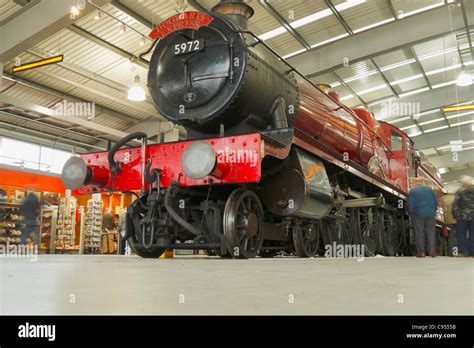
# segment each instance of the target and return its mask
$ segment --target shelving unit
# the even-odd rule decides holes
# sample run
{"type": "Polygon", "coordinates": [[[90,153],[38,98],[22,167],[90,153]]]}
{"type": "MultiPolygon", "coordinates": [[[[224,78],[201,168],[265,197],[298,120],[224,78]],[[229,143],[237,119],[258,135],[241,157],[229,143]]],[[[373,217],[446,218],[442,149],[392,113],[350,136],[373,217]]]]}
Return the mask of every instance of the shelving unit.
{"type": "Polygon", "coordinates": [[[55,208],[50,208],[42,209],[40,228],[40,250],[47,252],[45,253],[53,254],[55,253],[56,245],[55,243],[56,239],[56,224],[58,216],[58,208],[54,207],[55,208]]]}
{"type": "Polygon", "coordinates": [[[87,201],[87,209],[85,222],[85,226],[84,247],[86,253],[100,253],[101,251],[102,220],[103,216],[103,210],[104,204],[102,200],[94,198],[87,201]]]}
{"type": "Polygon", "coordinates": [[[21,205],[19,204],[3,202],[0,202],[0,244],[4,244],[8,243],[13,244],[17,244],[21,242],[22,224],[23,218],[20,213],[20,209],[21,205]]]}
{"type": "Polygon", "coordinates": [[[61,198],[58,211],[58,216],[56,226],[56,244],[55,249],[58,250],[63,249],[67,249],[75,245],[75,216],[76,214],[77,198],[68,196],[68,197],[61,198]]]}

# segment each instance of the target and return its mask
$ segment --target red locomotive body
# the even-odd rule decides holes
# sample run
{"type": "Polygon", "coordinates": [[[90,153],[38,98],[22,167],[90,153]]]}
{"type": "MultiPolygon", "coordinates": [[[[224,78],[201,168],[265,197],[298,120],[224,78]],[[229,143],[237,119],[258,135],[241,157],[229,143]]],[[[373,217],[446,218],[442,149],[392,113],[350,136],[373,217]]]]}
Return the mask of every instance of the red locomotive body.
{"type": "MultiPolygon", "coordinates": [[[[340,102],[337,94],[319,88],[299,74],[273,51],[246,29],[246,21],[254,12],[249,6],[239,0],[224,0],[205,16],[207,26],[199,23],[190,28],[189,15],[180,30],[170,31],[158,43],[151,59],[148,84],[153,101],[164,117],[187,128],[189,140],[170,143],[148,145],[145,133],[133,134],[119,142],[108,152],[86,154],[70,159],[63,169],[63,180],[66,186],[83,194],[106,191],[140,191],[138,199],[127,209],[127,237],[136,253],[143,257],[157,257],[166,249],[202,249],[237,258],[268,257],[280,251],[294,253],[301,257],[311,257],[322,251],[322,244],[359,244],[364,246],[366,255],[411,253],[414,240],[403,205],[413,177],[422,176],[440,193],[442,186],[436,173],[415,153],[412,142],[404,132],[389,124],[375,120],[374,115],[362,107],[352,110],[340,102]],[[133,138],[142,139],[142,147],[119,149],[133,138]]],[[[182,18],[178,16],[169,22],[176,23],[182,18]]]]}

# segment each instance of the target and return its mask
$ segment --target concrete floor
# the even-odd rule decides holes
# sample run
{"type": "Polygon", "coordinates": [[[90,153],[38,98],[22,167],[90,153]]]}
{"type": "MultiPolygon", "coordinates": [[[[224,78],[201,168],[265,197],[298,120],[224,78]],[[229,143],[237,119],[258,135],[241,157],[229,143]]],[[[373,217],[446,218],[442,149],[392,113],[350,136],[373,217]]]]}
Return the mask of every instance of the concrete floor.
{"type": "Polygon", "coordinates": [[[473,296],[474,288],[474,258],[369,258],[359,261],[352,259],[308,259],[286,258],[242,260],[229,260],[217,258],[184,256],[173,259],[159,260],[147,260],[132,256],[100,256],[40,255],[36,263],[26,259],[10,259],[0,258],[0,314],[470,314],[474,314],[473,296]]]}

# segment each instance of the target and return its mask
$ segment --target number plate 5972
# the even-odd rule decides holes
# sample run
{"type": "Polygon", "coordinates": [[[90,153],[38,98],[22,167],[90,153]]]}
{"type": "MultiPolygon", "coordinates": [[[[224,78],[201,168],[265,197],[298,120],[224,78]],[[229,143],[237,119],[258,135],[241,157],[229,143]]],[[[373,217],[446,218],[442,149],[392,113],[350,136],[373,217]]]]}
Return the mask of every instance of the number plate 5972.
{"type": "Polygon", "coordinates": [[[203,38],[198,40],[194,40],[174,45],[174,55],[177,56],[187,54],[193,52],[200,51],[204,49],[204,42],[203,38]]]}

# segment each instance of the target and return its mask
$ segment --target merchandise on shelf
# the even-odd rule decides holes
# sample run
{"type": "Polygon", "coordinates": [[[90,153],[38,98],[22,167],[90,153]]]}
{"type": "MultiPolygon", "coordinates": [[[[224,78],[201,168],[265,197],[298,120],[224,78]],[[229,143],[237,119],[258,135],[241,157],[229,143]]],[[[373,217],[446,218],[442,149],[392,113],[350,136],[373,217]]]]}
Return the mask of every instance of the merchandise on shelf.
{"type": "Polygon", "coordinates": [[[91,253],[95,253],[100,252],[102,228],[103,209],[104,205],[102,200],[94,198],[87,201],[87,208],[85,226],[85,238],[84,247],[91,253]]]}
{"type": "Polygon", "coordinates": [[[76,215],[77,199],[74,197],[65,197],[60,200],[58,212],[58,217],[56,225],[56,249],[64,249],[75,245],[75,229],[76,215]]]}
{"type": "Polygon", "coordinates": [[[22,225],[23,217],[21,216],[20,211],[21,205],[13,203],[7,203],[6,195],[0,203],[0,244],[4,244],[8,243],[13,244],[21,243],[22,225]]]}
{"type": "Polygon", "coordinates": [[[55,240],[56,236],[56,226],[58,211],[58,207],[46,207],[48,208],[43,208],[42,212],[40,228],[40,249],[50,251],[54,246],[51,239],[55,240]]]}

